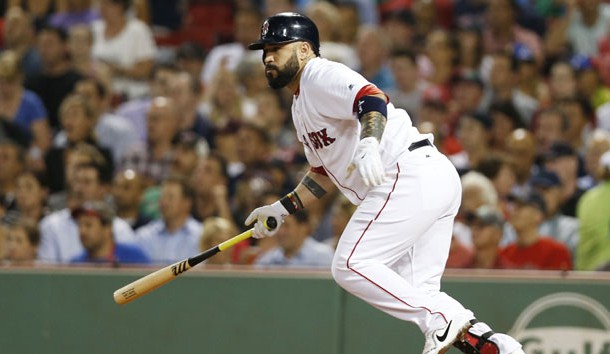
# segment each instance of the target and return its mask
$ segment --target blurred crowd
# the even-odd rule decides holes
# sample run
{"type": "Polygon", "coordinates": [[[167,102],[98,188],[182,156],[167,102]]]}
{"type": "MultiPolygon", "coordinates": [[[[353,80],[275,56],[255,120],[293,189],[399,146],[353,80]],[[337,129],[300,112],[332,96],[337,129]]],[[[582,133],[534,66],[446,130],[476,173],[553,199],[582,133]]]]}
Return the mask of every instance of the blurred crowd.
{"type": "MultiPolygon", "coordinates": [[[[312,18],[320,30],[321,56],[352,67],[385,92],[396,107],[404,108],[420,131],[434,134],[434,145],[449,157],[462,177],[463,201],[455,226],[448,267],[460,268],[568,270],[610,270],[610,2],[597,0],[237,0],[0,0],[0,265],[93,264],[104,265],[159,265],[178,261],[212,247],[249,228],[242,222],[252,209],[274,201],[293,189],[308,167],[291,121],[290,92],[269,89],[259,52],[250,52],[245,47],[258,39],[264,18],[282,11],[297,11],[312,18]]],[[[318,204],[287,219],[275,238],[246,241],[208,260],[207,264],[323,268],[330,266],[337,241],[355,207],[337,192],[327,194],[318,204]]]]}

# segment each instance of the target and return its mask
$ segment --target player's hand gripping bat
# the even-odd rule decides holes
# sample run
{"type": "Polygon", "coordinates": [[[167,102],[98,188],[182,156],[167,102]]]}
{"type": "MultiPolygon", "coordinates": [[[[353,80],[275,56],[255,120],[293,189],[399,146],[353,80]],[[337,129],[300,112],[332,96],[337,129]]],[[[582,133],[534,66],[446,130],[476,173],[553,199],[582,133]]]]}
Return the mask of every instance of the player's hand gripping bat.
{"type": "MultiPolygon", "coordinates": [[[[251,237],[254,229],[250,229],[224,242],[197,255],[170,265],[158,270],[122,287],[114,292],[113,296],[116,303],[122,305],[130,302],[146,294],[171,281],[181,274],[198,264],[220,252],[224,251],[232,247],[238,243],[251,237]]],[[[270,217],[265,221],[265,226],[269,229],[273,229],[277,227],[277,219],[270,217]]]]}

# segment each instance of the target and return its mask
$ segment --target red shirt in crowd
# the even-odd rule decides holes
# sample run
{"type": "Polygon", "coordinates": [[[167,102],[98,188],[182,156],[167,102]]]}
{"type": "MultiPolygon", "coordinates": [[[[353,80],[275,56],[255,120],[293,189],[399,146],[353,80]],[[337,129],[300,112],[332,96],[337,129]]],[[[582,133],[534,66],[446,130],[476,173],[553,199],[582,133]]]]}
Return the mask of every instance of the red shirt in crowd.
{"type": "Polygon", "coordinates": [[[507,246],[501,250],[501,255],[512,264],[512,269],[528,269],[551,270],[570,270],[573,268],[572,259],[569,249],[563,244],[548,237],[540,237],[534,244],[527,246],[520,246],[516,244],[512,244],[507,246]]]}

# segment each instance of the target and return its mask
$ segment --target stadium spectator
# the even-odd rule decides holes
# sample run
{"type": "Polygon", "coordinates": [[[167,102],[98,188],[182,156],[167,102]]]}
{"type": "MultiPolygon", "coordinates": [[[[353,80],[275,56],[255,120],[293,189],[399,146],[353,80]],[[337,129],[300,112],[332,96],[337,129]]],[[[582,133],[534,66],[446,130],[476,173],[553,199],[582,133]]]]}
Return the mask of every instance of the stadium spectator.
{"type": "MultiPolygon", "coordinates": [[[[94,162],[86,164],[77,165],[75,169],[71,197],[71,208],[66,208],[52,213],[46,216],[40,221],[39,226],[41,233],[41,239],[37,257],[41,262],[50,263],[68,263],[75,257],[83,252],[84,248],[79,239],[78,227],[71,213],[86,201],[100,201],[106,199],[111,177],[105,173],[100,165],[94,162]]],[[[135,236],[130,226],[121,219],[114,218],[112,224],[113,233],[117,242],[128,243],[135,243],[135,236]]]]}
{"type": "Polygon", "coordinates": [[[96,59],[92,56],[93,38],[93,33],[90,26],[82,24],[78,24],[71,27],[68,31],[68,46],[72,68],[85,77],[92,77],[101,80],[109,89],[111,84],[111,75],[110,68],[100,60],[96,59]]]}
{"type": "Polygon", "coordinates": [[[170,171],[170,175],[177,175],[189,178],[193,173],[197,166],[199,158],[205,156],[209,153],[209,149],[205,140],[194,133],[189,131],[184,131],[179,134],[175,143],[175,151],[172,164],[170,171]]]}
{"type": "Polygon", "coordinates": [[[483,158],[489,154],[490,150],[492,122],[488,115],[483,113],[473,112],[460,115],[459,126],[457,132],[457,137],[462,149],[461,153],[453,154],[448,156],[460,174],[462,174],[472,169],[476,169],[483,158]]]}
{"type": "Polygon", "coordinates": [[[584,153],[586,136],[589,136],[592,129],[592,124],[594,111],[588,100],[579,96],[573,96],[571,97],[567,97],[556,102],[559,108],[569,119],[568,129],[565,133],[565,140],[570,144],[572,148],[580,154],[584,153]]]}
{"type": "Polygon", "coordinates": [[[114,94],[129,99],[148,95],[149,89],[146,81],[149,77],[154,65],[154,60],[157,53],[157,48],[150,28],[140,20],[129,16],[128,13],[130,0],[101,0],[100,5],[100,12],[101,18],[92,23],[93,39],[92,56],[108,65],[112,74],[112,89],[114,94]]]}
{"type": "Polygon", "coordinates": [[[357,34],[355,46],[356,52],[359,62],[358,72],[368,80],[377,86],[381,90],[389,90],[395,88],[395,81],[389,66],[389,59],[391,48],[391,43],[381,27],[372,25],[361,25],[357,34]]]}
{"type": "Polygon", "coordinates": [[[0,140],[0,203],[4,209],[14,209],[16,200],[15,196],[17,187],[16,180],[17,176],[25,169],[25,155],[22,147],[9,139],[0,140]]]}
{"type": "Polygon", "coordinates": [[[561,182],[561,212],[566,215],[571,216],[575,216],[575,211],[578,200],[585,191],[578,186],[578,179],[579,167],[582,163],[578,154],[569,144],[562,142],[558,142],[551,145],[550,149],[543,157],[543,168],[548,170],[557,174],[561,182]]]}
{"type": "Polygon", "coordinates": [[[67,43],[67,34],[63,29],[49,26],[45,26],[38,32],[37,39],[37,47],[42,59],[42,68],[40,73],[26,76],[24,85],[28,89],[34,92],[40,97],[46,108],[50,126],[55,130],[59,129],[59,108],[65,97],[67,97],[73,90],[77,81],[81,79],[82,75],[72,68],[72,65],[69,59],[69,53],[67,43]]]}
{"type": "Polygon", "coordinates": [[[137,230],[138,242],[153,263],[172,263],[189,257],[198,253],[202,230],[202,224],[194,219],[191,214],[194,193],[185,178],[169,176],[161,183],[161,197],[159,202],[161,218],[150,222],[137,230]]]}
{"type": "Polygon", "coordinates": [[[226,160],[219,154],[213,151],[206,156],[199,158],[197,165],[191,177],[191,184],[195,193],[193,213],[198,220],[203,220],[206,218],[215,216],[227,219],[232,219],[230,207],[229,184],[229,179],[226,160]]]}
{"type": "Polygon", "coordinates": [[[49,213],[46,204],[48,193],[48,189],[42,175],[29,171],[24,171],[16,177],[15,200],[16,210],[18,210],[21,218],[28,219],[37,223],[45,216],[49,213]]]}
{"type": "Polygon", "coordinates": [[[520,11],[517,0],[490,0],[485,11],[486,26],[483,32],[483,37],[485,53],[490,54],[500,50],[513,47],[518,43],[528,48],[532,53],[538,66],[542,66],[544,59],[543,47],[541,39],[536,33],[525,28],[519,25],[516,20],[520,11]]]}
{"type": "Polygon", "coordinates": [[[60,2],[52,0],[8,0],[7,7],[13,7],[17,6],[31,13],[35,27],[36,31],[40,31],[41,28],[48,23],[48,20],[53,13],[61,8],[61,6],[60,2]]]}
{"type": "Polygon", "coordinates": [[[176,50],[176,66],[181,70],[189,74],[199,82],[204,63],[205,63],[206,55],[205,49],[198,43],[193,41],[187,41],[180,44],[180,45],[176,50]]]}
{"type": "Polygon", "coordinates": [[[107,88],[101,80],[94,78],[88,78],[79,81],[76,85],[75,92],[83,97],[88,103],[92,110],[95,117],[95,123],[94,132],[100,146],[110,150],[113,158],[114,164],[118,165],[123,158],[137,143],[137,133],[131,123],[124,118],[110,112],[111,95],[107,88]]]}
{"type": "Polygon", "coordinates": [[[233,22],[233,33],[234,41],[229,43],[221,44],[214,46],[208,54],[201,74],[201,81],[204,85],[204,89],[207,91],[209,86],[214,85],[213,82],[220,72],[233,72],[236,68],[242,58],[253,54],[246,52],[246,46],[251,43],[257,40],[260,33],[260,24],[262,21],[262,14],[256,10],[243,8],[238,10],[234,13],[233,22]]]}
{"type": "Polygon", "coordinates": [[[11,50],[15,52],[19,58],[20,66],[26,76],[32,76],[38,73],[42,70],[42,60],[35,44],[36,40],[36,34],[32,17],[29,13],[25,11],[19,6],[10,6],[7,10],[4,16],[4,21],[3,36],[4,46],[3,50],[11,50]]]}
{"type": "Polygon", "coordinates": [[[69,0],[64,2],[62,8],[52,14],[48,19],[48,23],[54,26],[63,28],[64,30],[68,31],[72,28],[78,25],[84,25],[89,26],[93,21],[98,19],[100,15],[96,8],[93,5],[93,0],[87,0],[71,1],[69,0]]]}
{"type": "Polygon", "coordinates": [[[9,51],[5,51],[0,54],[0,119],[5,124],[13,125],[16,129],[15,140],[20,140],[24,147],[30,149],[31,158],[35,160],[48,150],[51,144],[51,133],[47,117],[47,112],[39,96],[33,92],[24,88],[23,83],[24,78],[20,68],[19,61],[16,53],[9,51]]]}
{"type": "Polygon", "coordinates": [[[419,114],[422,100],[424,93],[429,85],[427,82],[419,77],[416,54],[408,50],[395,50],[390,55],[390,67],[396,83],[395,88],[387,91],[388,96],[392,97],[393,103],[396,107],[405,109],[408,112],[411,119],[416,125],[419,120],[419,114]]]}
{"type": "MultiPolygon", "coordinates": [[[[212,248],[224,242],[237,235],[239,231],[233,222],[229,219],[213,216],[204,219],[203,223],[205,226],[202,233],[199,248],[201,252],[212,248]]],[[[235,247],[230,250],[225,252],[221,252],[205,261],[205,264],[212,265],[222,265],[235,264],[238,260],[236,250],[239,250],[239,247],[235,247]]]]}
{"type": "Polygon", "coordinates": [[[167,97],[171,95],[171,84],[175,75],[178,73],[179,69],[174,64],[159,64],[154,66],[149,79],[150,95],[130,100],[121,104],[116,107],[115,112],[118,116],[126,118],[132,125],[139,135],[139,142],[144,145],[147,141],[147,115],[152,99],[160,96],[167,97]]]}
{"type": "MultiPolygon", "coordinates": [[[[415,50],[413,47],[413,43],[415,32],[415,19],[412,13],[409,9],[398,9],[391,12],[383,19],[382,26],[391,43],[391,52],[397,52],[415,50]]],[[[341,27],[343,27],[343,23],[341,22],[341,27]]]]}
{"type": "Polygon", "coordinates": [[[598,173],[600,158],[605,152],[610,150],[610,132],[599,129],[595,129],[588,135],[585,143],[584,164],[585,175],[579,178],[578,184],[581,189],[587,190],[599,183],[599,173],[598,173]]]}
{"type": "Polygon", "coordinates": [[[254,264],[263,267],[309,268],[323,268],[328,269],[332,262],[334,251],[331,247],[323,243],[316,241],[310,237],[311,227],[309,221],[307,210],[301,210],[293,215],[294,217],[286,219],[282,228],[279,229],[276,235],[278,246],[258,256],[254,264]]]}
{"type": "Polygon", "coordinates": [[[503,269],[512,268],[510,262],[506,257],[502,255],[499,245],[502,239],[505,220],[503,214],[498,210],[492,207],[484,205],[476,209],[472,216],[469,224],[471,229],[474,249],[474,254],[471,263],[467,265],[467,268],[487,269],[503,269]]]}
{"type": "Polygon", "coordinates": [[[94,131],[96,120],[95,112],[89,103],[83,96],[77,94],[73,94],[65,98],[60,107],[60,118],[62,130],[56,135],[55,142],[55,146],[46,153],[44,158],[49,186],[51,192],[55,192],[63,190],[66,186],[64,171],[65,158],[64,154],[67,149],[81,143],[85,143],[94,146],[104,157],[104,166],[110,174],[114,169],[114,162],[111,151],[107,148],[100,146],[94,131]]]}
{"type": "Polygon", "coordinates": [[[533,129],[532,129],[536,139],[537,153],[539,155],[543,155],[549,152],[554,143],[566,141],[566,138],[570,123],[569,118],[564,112],[558,109],[558,107],[550,107],[539,112],[535,118],[533,129]]]}
{"type": "Polygon", "coordinates": [[[115,217],[109,205],[103,201],[87,201],[73,211],[72,216],[78,225],[79,239],[85,251],[71,259],[70,263],[76,264],[85,263],[110,264],[116,266],[123,264],[145,264],[149,263],[149,259],[137,245],[118,241],[113,233],[113,221],[115,217]]]}
{"type": "Polygon", "coordinates": [[[18,213],[13,220],[5,221],[6,235],[7,261],[12,265],[34,265],[36,260],[37,250],[40,240],[40,233],[38,227],[37,222],[33,220],[21,218],[18,213]]]}
{"type": "Polygon", "coordinates": [[[522,197],[515,197],[514,202],[513,209],[509,218],[511,224],[514,228],[516,233],[516,241],[507,245],[501,250],[501,255],[507,259],[511,264],[512,269],[566,270],[573,269],[572,257],[567,246],[545,235],[541,235],[538,230],[542,222],[547,211],[544,199],[536,192],[532,192],[528,196],[522,197]]]}
{"type": "Polygon", "coordinates": [[[599,177],[600,183],[596,186],[584,193],[577,206],[577,217],[580,223],[580,237],[575,260],[575,268],[578,270],[594,270],[606,264],[610,261],[610,222],[610,175],[610,152],[605,152],[601,157],[599,161],[599,177]]]}
{"type": "Polygon", "coordinates": [[[561,205],[561,192],[562,190],[561,181],[556,173],[542,169],[532,176],[530,184],[544,199],[547,210],[543,221],[538,230],[541,235],[546,235],[567,246],[572,256],[575,257],[579,236],[578,232],[579,226],[578,219],[572,216],[567,216],[562,213],[560,209],[561,205]]]}
{"type": "Polygon", "coordinates": [[[304,10],[304,14],[314,21],[318,28],[320,44],[320,51],[326,59],[336,61],[344,64],[353,69],[357,70],[359,66],[358,57],[353,46],[343,43],[339,41],[339,30],[342,25],[339,11],[335,5],[328,1],[316,1],[308,4],[304,10]]]}
{"type": "Polygon", "coordinates": [[[516,185],[513,189],[516,194],[526,194],[529,190],[529,182],[532,172],[536,167],[534,163],[536,158],[537,148],[534,135],[529,131],[525,129],[517,129],[510,133],[506,140],[506,152],[509,158],[515,167],[516,179],[516,185]]]}
{"type": "Polygon", "coordinates": [[[496,152],[504,153],[506,150],[506,140],[512,131],[525,127],[520,115],[513,103],[510,101],[499,101],[493,102],[489,108],[489,114],[492,121],[492,128],[491,149],[496,152]]]}
{"type": "Polygon", "coordinates": [[[572,67],[569,62],[560,60],[552,63],[549,72],[549,76],[548,80],[549,84],[549,92],[551,101],[555,102],[562,99],[573,97],[577,95],[577,86],[576,75],[572,67]]]}
{"type": "Polygon", "coordinates": [[[200,82],[188,72],[183,71],[176,74],[169,84],[171,95],[176,104],[179,115],[178,131],[183,132],[190,132],[195,134],[204,139],[209,147],[214,143],[214,126],[210,119],[199,112],[198,107],[202,97],[202,88],[200,82]]]}
{"type": "Polygon", "coordinates": [[[151,221],[139,209],[144,191],[144,183],[141,176],[133,170],[122,170],[115,174],[112,182],[111,193],[112,199],[116,212],[116,217],[120,218],[130,225],[133,230],[135,230],[151,221]]]}
{"type": "Polygon", "coordinates": [[[610,20],[610,5],[601,0],[590,0],[586,1],[578,1],[574,2],[575,6],[568,11],[569,19],[569,26],[567,30],[567,38],[575,53],[592,56],[598,54],[598,43],[608,35],[608,29],[607,25],[610,20]]]}
{"type": "Polygon", "coordinates": [[[147,116],[147,141],[146,145],[137,146],[125,155],[121,164],[121,169],[132,169],[142,175],[147,186],[160,183],[165,178],[169,175],[173,160],[174,150],[174,146],[173,142],[178,130],[178,111],[175,103],[172,98],[158,96],[151,101],[147,116]]]}
{"type": "Polygon", "coordinates": [[[510,194],[511,195],[516,182],[516,174],[514,165],[510,159],[504,154],[495,153],[484,157],[483,158],[478,165],[476,170],[489,179],[493,184],[498,196],[498,203],[497,208],[505,214],[508,212],[508,205],[507,205],[510,194]]]}

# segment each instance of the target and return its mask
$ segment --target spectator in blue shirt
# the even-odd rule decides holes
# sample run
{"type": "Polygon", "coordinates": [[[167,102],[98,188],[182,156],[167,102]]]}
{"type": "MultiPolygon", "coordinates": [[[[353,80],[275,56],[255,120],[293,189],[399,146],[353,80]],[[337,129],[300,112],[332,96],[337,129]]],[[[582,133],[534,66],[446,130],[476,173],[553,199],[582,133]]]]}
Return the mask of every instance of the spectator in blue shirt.
{"type": "Polygon", "coordinates": [[[311,228],[309,222],[309,216],[306,210],[302,210],[292,215],[295,217],[285,219],[283,227],[278,230],[276,236],[278,246],[264,253],[255,261],[255,265],[262,266],[274,266],[294,268],[325,268],[329,269],[333,258],[334,252],[333,248],[310,237],[311,228]]]}
{"type": "Polygon", "coordinates": [[[194,194],[192,188],[184,177],[176,176],[171,176],[162,181],[159,205],[161,214],[161,218],[139,228],[136,232],[138,242],[154,263],[172,263],[189,257],[198,254],[203,225],[191,216],[194,194]]]}
{"type": "Polygon", "coordinates": [[[108,263],[116,265],[124,263],[139,264],[144,264],[149,263],[149,259],[139,247],[135,245],[118,242],[114,240],[112,228],[112,224],[114,217],[112,211],[105,201],[90,201],[75,209],[72,213],[73,218],[77,221],[80,240],[85,250],[80,254],[72,259],[70,263],[108,263]]]}

